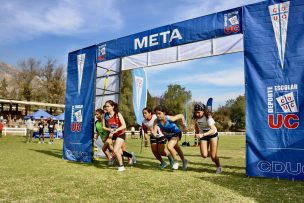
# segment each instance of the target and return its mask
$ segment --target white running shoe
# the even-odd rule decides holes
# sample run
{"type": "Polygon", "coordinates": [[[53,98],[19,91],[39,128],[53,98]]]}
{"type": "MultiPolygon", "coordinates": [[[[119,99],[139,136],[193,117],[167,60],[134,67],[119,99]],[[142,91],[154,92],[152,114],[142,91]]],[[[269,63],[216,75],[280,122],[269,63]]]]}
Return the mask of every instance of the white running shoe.
{"type": "Polygon", "coordinates": [[[185,159],[183,162],[183,170],[187,170],[188,160],[185,159]]]}
{"type": "Polygon", "coordinates": [[[120,166],[119,168],[118,166],[118,172],[122,172],[126,170],[124,166],[120,166]]]}
{"type": "Polygon", "coordinates": [[[52,142],[49,142],[49,144],[52,144],[52,142]]]}
{"type": "Polygon", "coordinates": [[[217,174],[223,173],[222,172],[222,167],[220,165],[218,168],[217,166],[216,173],[217,174]]]}
{"type": "Polygon", "coordinates": [[[178,162],[174,162],[173,167],[172,165],[172,169],[177,170],[179,166],[178,162]]]}
{"type": "Polygon", "coordinates": [[[38,143],[39,144],[41,144],[40,140],[38,143]]]}
{"type": "Polygon", "coordinates": [[[134,165],[137,161],[136,160],[135,153],[133,152],[131,152],[132,156],[132,161],[134,165]]]}
{"type": "Polygon", "coordinates": [[[108,162],[108,166],[110,166],[114,165],[114,163],[115,159],[110,159],[108,162]]]}

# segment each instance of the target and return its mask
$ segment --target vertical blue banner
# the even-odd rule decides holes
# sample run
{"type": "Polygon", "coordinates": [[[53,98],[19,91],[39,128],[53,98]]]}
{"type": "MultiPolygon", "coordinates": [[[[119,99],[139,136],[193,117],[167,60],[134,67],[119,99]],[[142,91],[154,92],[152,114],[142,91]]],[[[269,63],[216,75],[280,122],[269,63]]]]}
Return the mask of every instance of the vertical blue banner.
{"type": "Polygon", "coordinates": [[[209,111],[212,112],[212,108],[213,98],[209,98],[207,101],[206,105],[209,111]]]}
{"type": "Polygon", "coordinates": [[[139,124],[141,124],[143,120],[142,109],[146,107],[147,101],[147,80],[145,71],[143,68],[140,68],[132,70],[133,88],[133,107],[136,118],[136,122],[139,124]]]}
{"type": "Polygon", "coordinates": [[[94,98],[96,62],[96,46],[92,46],[70,53],[69,54],[68,63],[66,93],[65,118],[63,152],[63,159],[80,162],[85,162],[90,163],[92,160],[92,142],[94,121],[93,114],[94,105],[93,104],[94,98]]]}
{"type": "Polygon", "coordinates": [[[246,172],[248,176],[260,176],[265,177],[295,179],[304,179],[304,161],[303,157],[304,147],[304,66],[304,56],[303,52],[304,48],[304,0],[298,0],[282,1],[270,0],[256,4],[250,5],[244,7],[244,26],[245,70],[246,94],[246,128],[247,132],[246,137],[246,172]]]}

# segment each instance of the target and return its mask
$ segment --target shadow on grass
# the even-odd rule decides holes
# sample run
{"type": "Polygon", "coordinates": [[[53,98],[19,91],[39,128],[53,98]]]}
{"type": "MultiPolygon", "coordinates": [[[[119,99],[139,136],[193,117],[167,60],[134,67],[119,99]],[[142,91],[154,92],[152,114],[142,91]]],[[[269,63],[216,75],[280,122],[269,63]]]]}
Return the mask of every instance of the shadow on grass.
{"type": "Polygon", "coordinates": [[[254,177],[248,177],[244,174],[240,173],[228,172],[228,173],[224,171],[223,173],[219,175],[198,177],[200,179],[215,184],[221,187],[224,187],[237,193],[245,197],[253,198],[255,202],[301,202],[303,199],[302,190],[303,192],[303,186],[301,181],[297,182],[293,182],[288,180],[282,180],[270,179],[254,177]]]}
{"type": "Polygon", "coordinates": [[[44,150],[30,149],[30,150],[41,153],[51,156],[62,159],[62,150],[44,150]]]}

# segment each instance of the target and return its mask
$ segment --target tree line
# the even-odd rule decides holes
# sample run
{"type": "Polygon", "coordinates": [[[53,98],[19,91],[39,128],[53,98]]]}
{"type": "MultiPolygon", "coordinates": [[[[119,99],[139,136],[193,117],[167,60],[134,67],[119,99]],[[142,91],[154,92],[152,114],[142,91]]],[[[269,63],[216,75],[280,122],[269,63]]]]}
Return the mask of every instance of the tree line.
{"type": "MultiPolygon", "coordinates": [[[[152,96],[148,89],[147,106],[152,108],[158,105],[164,105],[169,108],[169,113],[172,115],[183,113],[186,117],[187,125],[189,130],[194,130],[193,121],[192,119],[193,115],[193,106],[196,101],[192,101],[192,94],[190,90],[186,90],[186,88],[178,84],[169,84],[166,91],[159,97],[152,96]]],[[[219,131],[245,131],[245,95],[241,95],[234,99],[230,99],[226,101],[225,105],[219,107],[216,111],[212,112],[212,115],[216,121],[216,125],[219,131]]],[[[133,107],[132,98],[132,81],[131,70],[122,72],[122,85],[120,95],[120,110],[124,116],[127,126],[135,125],[139,126],[136,123],[133,107]]]]}
{"type": "MultiPolygon", "coordinates": [[[[64,104],[65,96],[66,68],[62,65],[58,65],[56,61],[48,58],[46,63],[42,64],[40,61],[33,58],[30,58],[19,63],[18,66],[19,71],[16,76],[14,87],[9,92],[8,84],[5,78],[3,78],[0,84],[0,94],[3,99],[11,99],[32,101],[52,103],[60,104],[64,104]]],[[[151,95],[148,90],[147,106],[152,108],[160,104],[168,107],[171,115],[182,113],[185,115],[188,127],[192,131],[194,128],[192,118],[193,106],[196,101],[192,101],[192,92],[178,84],[169,84],[166,91],[159,97],[151,95]]],[[[219,131],[245,131],[245,95],[241,95],[234,99],[230,99],[222,106],[212,113],[219,131]]],[[[133,108],[132,99],[132,79],[131,70],[123,71],[121,80],[120,101],[119,103],[120,109],[125,118],[127,126],[137,125],[133,108]]]]}
{"type": "Polygon", "coordinates": [[[58,65],[56,61],[52,59],[48,58],[46,63],[42,64],[39,60],[33,58],[29,58],[19,63],[17,68],[18,72],[14,75],[13,88],[9,88],[9,81],[5,78],[2,79],[0,85],[0,92],[1,98],[6,99],[22,100],[52,103],[59,104],[63,104],[65,100],[65,93],[66,71],[64,65],[58,65]]]}

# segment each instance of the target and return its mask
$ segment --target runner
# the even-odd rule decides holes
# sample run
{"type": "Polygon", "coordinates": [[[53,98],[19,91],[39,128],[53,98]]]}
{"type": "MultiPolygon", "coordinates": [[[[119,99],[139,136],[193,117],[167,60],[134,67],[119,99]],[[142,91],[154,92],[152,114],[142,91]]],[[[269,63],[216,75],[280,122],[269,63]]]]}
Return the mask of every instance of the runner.
{"type": "Polygon", "coordinates": [[[167,163],[162,159],[162,155],[168,157],[170,164],[171,168],[172,168],[174,161],[171,155],[166,152],[165,147],[166,141],[167,141],[165,136],[161,132],[158,126],[157,127],[156,136],[153,135],[153,126],[154,122],[157,118],[155,114],[152,114],[152,110],[147,107],[142,110],[144,119],[142,123],[142,129],[144,133],[145,138],[146,137],[149,129],[151,133],[150,136],[150,141],[152,153],[153,153],[156,159],[160,161],[160,169],[164,169],[167,165],[167,163]]]}
{"type": "Polygon", "coordinates": [[[102,149],[105,154],[107,159],[108,159],[109,163],[109,165],[113,165],[111,163],[111,158],[112,158],[111,154],[113,151],[112,142],[109,138],[108,140],[108,132],[103,129],[102,120],[103,120],[104,110],[100,109],[97,109],[95,112],[95,116],[97,120],[95,122],[95,128],[96,132],[94,136],[94,145],[98,138],[99,135],[103,143],[103,145],[102,149]]]}
{"type": "Polygon", "coordinates": [[[43,116],[41,116],[41,118],[38,124],[39,142],[38,140],[39,145],[40,143],[44,143],[44,128],[45,124],[44,123],[43,116]]]}
{"type": "Polygon", "coordinates": [[[194,114],[193,118],[195,121],[195,123],[196,137],[200,139],[200,149],[201,155],[204,159],[208,157],[208,143],[210,146],[210,154],[211,160],[216,164],[217,170],[216,168],[216,173],[221,173],[222,169],[218,156],[217,157],[218,141],[219,139],[217,129],[215,126],[215,122],[210,113],[208,109],[204,104],[195,104],[194,107],[194,114]]]}
{"type": "Polygon", "coordinates": [[[50,118],[47,123],[48,123],[48,130],[50,138],[49,144],[54,144],[54,132],[56,128],[56,124],[54,120],[53,120],[51,116],[50,118]]]}
{"type": "Polygon", "coordinates": [[[114,152],[119,164],[118,171],[121,172],[125,170],[125,168],[123,164],[123,161],[122,156],[126,156],[129,160],[129,164],[134,162],[135,158],[134,154],[131,154],[126,151],[125,150],[125,145],[124,147],[126,136],[125,132],[126,126],[125,121],[123,117],[119,111],[118,110],[118,104],[111,100],[109,100],[105,102],[106,112],[103,118],[103,129],[109,132],[109,138],[111,138],[114,142],[114,152]]]}
{"type": "Polygon", "coordinates": [[[156,137],[157,133],[157,126],[159,127],[166,137],[168,141],[167,148],[171,154],[174,160],[174,165],[173,163],[172,169],[177,170],[179,166],[177,159],[176,154],[178,154],[183,162],[183,170],[187,169],[188,162],[185,158],[183,153],[178,143],[181,140],[182,134],[181,130],[178,127],[174,122],[178,120],[181,120],[183,124],[184,131],[186,131],[185,122],[185,120],[183,114],[179,114],[174,116],[171,116],[167,115],[168,111],[166,107],[164,106],[158,106],[153,110],[156,114],[157,118],[154,122],[153,129],[153,133],[156,137]]]}

